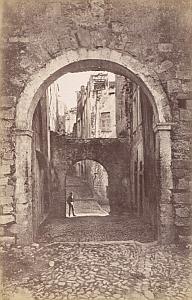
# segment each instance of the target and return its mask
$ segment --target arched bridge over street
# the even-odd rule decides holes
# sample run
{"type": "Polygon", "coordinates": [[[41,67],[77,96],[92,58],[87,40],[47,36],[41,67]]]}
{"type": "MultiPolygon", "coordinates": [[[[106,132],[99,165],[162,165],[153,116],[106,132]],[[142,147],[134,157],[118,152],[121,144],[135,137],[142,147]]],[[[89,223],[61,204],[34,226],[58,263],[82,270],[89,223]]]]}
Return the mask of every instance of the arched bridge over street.
{"type": "Polygon", "coordinates": [[[110,205],[110,210],[112,214],[121,213],[128,209],[129,200],[127,197],[129,193],[124,191],[123,183],[126,177],[127,181],[129,177],[129,166],[130,150],[128,138],[93,138],[89,139],[73,138],[66,137],[65,135],[61,135],[57,133],[51,132],[51,165],[57,177],[58,181],[57,191],[54,195],[53,200],[54,207],[58,207],[57,212],[65,212],[65,192],[66,184],[65,184],[67,173],[69,170],[75,163],[86,159],[93,160],[101,164],[106,170],[108,174],[108,194],[110,205]]]}

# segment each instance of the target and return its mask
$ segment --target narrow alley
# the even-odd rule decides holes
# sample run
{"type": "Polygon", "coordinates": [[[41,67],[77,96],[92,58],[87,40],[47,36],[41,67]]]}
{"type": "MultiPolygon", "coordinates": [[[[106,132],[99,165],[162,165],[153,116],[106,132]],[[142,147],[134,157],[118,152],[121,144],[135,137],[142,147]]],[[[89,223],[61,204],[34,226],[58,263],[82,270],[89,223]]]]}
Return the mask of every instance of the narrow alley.
{"type": "Polygon", "coordinates": [[[38,0],[0,0],[0,25],[1,37],[0,58],[1,62],[0,131],[0,265],[0,299],[7,300],[192,300],[192,96],[191,73],[191,0],[38,0]]]}

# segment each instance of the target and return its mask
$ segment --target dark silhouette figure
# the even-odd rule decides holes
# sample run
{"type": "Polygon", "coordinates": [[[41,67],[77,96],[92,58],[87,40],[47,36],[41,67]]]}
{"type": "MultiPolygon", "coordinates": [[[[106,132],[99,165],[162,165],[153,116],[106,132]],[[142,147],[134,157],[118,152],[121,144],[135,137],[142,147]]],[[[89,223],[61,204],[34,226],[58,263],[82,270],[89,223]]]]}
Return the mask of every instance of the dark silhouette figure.
{"type": "Polygon", "coordinates": [[[69,206],[69,218],[72,210],[73,217],[74,215],[75,217],[74,207],[74,203],[73,205],[74,199],[73,194],[71,191],[67,199],[67,202],[69,206]]]}

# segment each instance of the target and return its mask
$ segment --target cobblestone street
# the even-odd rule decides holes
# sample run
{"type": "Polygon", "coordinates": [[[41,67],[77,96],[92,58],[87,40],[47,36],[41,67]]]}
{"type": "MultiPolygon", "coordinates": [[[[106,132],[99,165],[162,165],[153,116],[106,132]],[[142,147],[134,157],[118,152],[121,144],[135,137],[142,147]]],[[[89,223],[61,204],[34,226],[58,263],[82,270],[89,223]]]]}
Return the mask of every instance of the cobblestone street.
{"type": "Polygon", "coordinates": [[[88,215],[85,214],[79,215],[79,210],[77,210],[78,213],[76,217],[67,218],[59,219],[51,219],[45,223],[41,230],[41,234],[39,240],[42,242],[49,241],[74,242],[107,241],[121,241],[134,240],[142,242],[151,242],[155,240],[155,233],[151,226],[143,221],[142,218],[139,218],[135,215],[131,214],[127,214],[121,217],[117,216],[101,215],[101,210],[97,209],[90,209],[94,216],[90,216],[88,210],[88,215]]]}
{"type": "Polygon", "coordinates": [[[119,217],[113,217],[108,216],[104,217],[77,217],[64,220],[54,219],[43,227],[42,232],[43,233],[39,240],[44,241],[52,241],[73,242],[77,242],[81,241],[85,242],[94,241],[117,241],[136,240],[142,242],[150,242],[154,240],[154,234],[150,226],[137,221],[136,218],[128,219],[127,220],[127,216],[122,218],[119,221],[119,217]]]}
{"type": "Polygon", "coordinates": [[[192,278],[189,277],[192,261],[189,249],[179,249],[174,246],[159,246],[154,243],[142,244],[138,242],[128,241],[130,242],[86,243],[65,243],[59,242],[39,244],[34,244],[30,247],[14,247],[3,253],[4,271],[4,281],[3,300],[17,300],[24,299],[28,300],[37,299],[69,299],[79,300],[88,299],[102,300],[107,299],[156,299],[160,300],[191,299],[191,284],[192,278]]]}
{"type": "Polygon", "coordinates": [[[4,300],[20,300],[23,293],[22,299],[46,299],[80,300],[89,299],[101,300],[108,299],[156,299],[160,300],[190,299],[190,283],[189,272],[192,261],[190,261],[191,255],[188,248],[177,248],[173,246],[163,247],[154,242],[153,232],[149,226],[135,216],[128,215],[120,217],[102,216],[93,217],[87,216],[62,219],[51,219],[44,224],[38,243],[34,243],[31,247],[27,246],[10,247],[7,252],[3,251],[4,273],[4,300]]]}

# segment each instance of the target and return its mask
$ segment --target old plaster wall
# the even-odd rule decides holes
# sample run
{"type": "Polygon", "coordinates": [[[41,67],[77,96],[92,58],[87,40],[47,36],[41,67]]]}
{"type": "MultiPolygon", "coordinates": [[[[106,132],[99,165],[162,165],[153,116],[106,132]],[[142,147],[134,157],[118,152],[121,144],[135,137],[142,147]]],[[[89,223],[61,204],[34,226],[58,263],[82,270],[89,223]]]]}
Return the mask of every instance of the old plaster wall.
{"type": "MultiPolygon", "coordinates": [[[[171,133],[172,145],[172,153],[173,189],[171,198],[175,206],[175,225],[180,233],[186,232],[190,228],[192,182],[191,177],[192,164],[191,151],[192,145],[191,141],[192,115],[192,95],[189,46],[191,42],[191,23],[189,11],[191,7],[191,0],[178,1],[172,0],[168,1],[140,0],[96,0],[92,1],[78,0],[71,1],[63,0],[31,1],[22,0],[16,1],[7,0],[3,6],[3,15],[1,42],[2,59],[3,69],[1,87],[0,135],[1,147],[0,187],[1,191],[0,231],[1,241],[14,241],[14,234],[10,225],[15,223],[15,205],[21,201],[16,195],[29,193],[31,186],[31,179],[28,175],[29,163],[25,166],[15,168],[15,157],[25,149],[25,145],[30,143],[30,132],[26,132],[25,142],[21,137],[23,133],[15,129],[16,109],[22,92],[31,81],[32,76],[44,68],[49,62],[58,57],[66,50],[76,50],[80,48],[91,49],[100,49],[105,48],[129,55],[150,68],[157,73],[162,86],[168,97],[172,113],[173,128],[171,133]],[[17,141],[23,141],[15,147],[15,132],[17,136],[17,141]],[[17,180],[17,188],[15,193],[15,184],[17,180]]],[[[31,154],[27,149],[22,158],[26,161],[30,160],[31,154]]],[[[28,226],[31,221],[26,219],[24,226],[28,226]]],[[[147,81],[151,82],[153,78],[149,76],[147,81]]],[[[17,219],[21,218],[18,212],[17,219]]]]}

